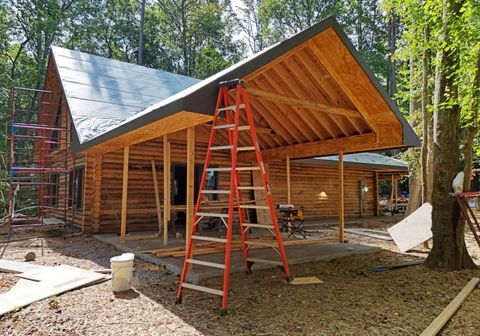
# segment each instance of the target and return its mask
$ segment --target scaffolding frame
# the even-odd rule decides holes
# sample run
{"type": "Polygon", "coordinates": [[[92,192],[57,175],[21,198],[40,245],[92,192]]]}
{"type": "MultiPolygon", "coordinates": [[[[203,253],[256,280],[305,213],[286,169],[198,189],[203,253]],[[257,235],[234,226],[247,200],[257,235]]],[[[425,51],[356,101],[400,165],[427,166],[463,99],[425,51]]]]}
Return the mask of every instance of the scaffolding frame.
{"type": "Polygon", "coordinates": [[[76,156],[69,151],[72,131],[72,124],[68,114],[64,108],[65,104],[62,94],[46,90],[16,87],[12,89],[10,119],[6,121],[6,135],[5,144],[9,151],[8,174],[5,178],[8,183],[8,207],[7,224],[9,237],[15,228],[44,226],[53,224],[45,221],[47,217],[61,218],[62,222],[54,224],[68,225],[69,216],[73,223],[75,215],[75,206],[76,156]]]}

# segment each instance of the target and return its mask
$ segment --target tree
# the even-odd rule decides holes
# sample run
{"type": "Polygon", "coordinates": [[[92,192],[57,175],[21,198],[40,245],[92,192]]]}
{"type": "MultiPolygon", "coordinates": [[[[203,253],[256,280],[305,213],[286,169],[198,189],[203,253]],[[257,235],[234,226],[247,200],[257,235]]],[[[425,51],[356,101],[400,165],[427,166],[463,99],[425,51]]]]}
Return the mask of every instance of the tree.
{"type": "Polygon", "coordinates": [[[236,8],[241,12],[239,25],[242,30],[246,35],[247,43],[252,53],[256,53],[262,50],[267,46],[267,42],[264,36],[264,23],[260,16],[259,9],[261,7],[262,1],[260,0],[243,0],[243,6],[236,8]]]}
{"type": "Polygon", "coordinates": [[[449,195],[452,191],[452,182],[459,169],[459,149],[460,109],[457,78],[460,62],[460,51],[455,45],[458,41],[455,37],[456,30],[461,19],[464,0],[443,0],[440,32],[438,41],[440,46],[436,56],[437,60],[435,74],[434,115],[434,164],[435,168],[432,201],[432,219],[433,247],[427,259],[426,263],[429,267],[454,270],[475,266],[467,252],[464,240],[464,222],[460,220],[458,204],[449,195]]]}
{"type": "Polygon", "coordinates": [[[209,76],[240,60],[244,54],[244,44],[240,41],[234,39],[235,32],[238,27],[235,16],[228,1],[184,0],[175,1],[163,0],[158,0],[152,8],[152,13],[159,24],[157,28],[157,34],[161,38],[160,45],[170,54],[173,71],[189,76],[204,78],[209,76]]]}

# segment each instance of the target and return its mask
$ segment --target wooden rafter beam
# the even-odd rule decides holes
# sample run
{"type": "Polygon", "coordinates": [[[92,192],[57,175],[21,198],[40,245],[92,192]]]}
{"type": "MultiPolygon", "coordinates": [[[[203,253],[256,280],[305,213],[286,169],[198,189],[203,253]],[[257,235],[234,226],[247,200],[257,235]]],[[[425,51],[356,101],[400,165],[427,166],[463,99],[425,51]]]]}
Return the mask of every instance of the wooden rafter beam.
{"type": "Polygon", "coordinates": [[[249,95],[254,97],[263,99],[279,103],[290,105],[294,107],[299,107],[322,112],[350,117],[362,117],[358,110],[352,108],[342,107],[338,107],[326,104],[316,102],[309,100],[286,96],[280,94],[267,91],[257,88],[252,87],[248,87],[247,90],[249,95]]]}
{"type": "MultiPolygon", "coordinates": [[[[365,151],[375,149],[379,147],[379,145],[376,140],[377,138],[375,133],[366,133],[361,135],[356,135],[348,137],[336,138],[326,140],[286,146],[263,150],[262,155],[265,161],[278,160],[282,160],[289,154],[290,159],[329,155],[337,154],[343,148],[344,153],[365,151]]],[[[248,153],[240,154],[238,156],[239,161],[251,161],[255,159],[255,153],[249,151],[248,153]]]]}

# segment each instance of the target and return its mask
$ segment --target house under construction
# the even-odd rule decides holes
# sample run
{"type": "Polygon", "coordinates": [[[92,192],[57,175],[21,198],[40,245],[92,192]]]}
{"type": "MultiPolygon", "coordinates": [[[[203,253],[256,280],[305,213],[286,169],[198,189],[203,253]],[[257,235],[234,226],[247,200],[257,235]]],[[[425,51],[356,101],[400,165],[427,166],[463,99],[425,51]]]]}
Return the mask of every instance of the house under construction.
{"type": "MultiPolygon", "coordinates": [[[[119,232],[124,238],[127,231],[158,229],[163,232],[165,244],[171,231],[193,226],[194,200],[197,194],[220,82],[235,79],[243,80],[249,96],[258,139],[275,203],[303,206],[305,219],[338,218],[341,227],[345,216],[378,214],[378,179],[404,176],[407,168],[397,162],[356,162],[345,154],[418,146],[418,138],[334,19],[329,18],[204,80],[196,79],[57,47],[51,48],[44,88],[40,90],[14,89],[10,134],[10,227],[47,224],[54,218],[77,225],[84,232],[119,232]],[[333,161],[311,158],[338,155],[333,161]]],[[[219,170],[207,174],[206,189],[228,189],[228,172],[219,170]]],[[[227,195],[203,195],[204,208],[222,211],[227,205],[227,195]]],[[[219,151],[212,154],[211,164],[221,167],[229,164],[229,154],[219,151]]],[[[255,171],[241,171],[242,179],[256,186],[260,178],[255,171]]],[[[254,153],[246,152],[238,155],[238,161],[248,166],[255,158],[254,153]]],[[[269,220],[260,208],[249,212],[261,223],[269,220]]],[[[253,202],[260,198],[256,189],[245,193],[244,200],[253,202]]],[[[246,144],[246,136],[239,135],[239,145],[246,144]]],[[[235,90],[229,93],[233,100],[235,90]]]]}

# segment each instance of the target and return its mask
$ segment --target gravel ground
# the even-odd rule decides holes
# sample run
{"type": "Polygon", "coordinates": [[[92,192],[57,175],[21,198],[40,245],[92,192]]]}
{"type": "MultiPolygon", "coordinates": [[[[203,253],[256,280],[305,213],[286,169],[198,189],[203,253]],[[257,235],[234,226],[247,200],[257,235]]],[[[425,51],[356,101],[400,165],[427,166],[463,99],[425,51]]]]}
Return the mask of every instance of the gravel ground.
{"type": "MultiPolygon", "coordinates": [[[[127,293],[114,295],[108,282],[80,289],[38,302],[0,318],[0,335],[268,335],[418,335],[441,311],[473,276],[480,276],[479,270],[444,273],[428,270],[423,265],[379,273],[370,271],[373,266],[413,260],[427,255],[421,250],[409,255],[396,253],[393,243],[351,235],[346,236],[352,242],[360,242],[383,247],[381,252],[365,255],[346,257],[329,262],[319,262],[292,266],[295,276],[316,276],[322,280],[323,284],[295,286],[284,283],[278,270],[255,271],[252,275],[232,274],[228,316],[220,317],[217,312],[219,299],[206,294],[191,291],[185,292],[183,305],[174,304],[178,278],[157,266],[135,260],[133,289],[127,293]]],[[[37,263],[45,265],[65,264],[85,268],[109,268],[109,258],[119,253],[114,249],[89,237],[81,236],[72,238],[44,238],[43,243],[43,257],[41,253],[41,240],[35,239],[9,244],[2,258],[21,261],[28,250],[37,253],[37,263]]],[[[480,308],[480,290],[476,289],[469,297],[461,308],[444,329],[440,335],[480,335],[478,312],[480,308]]],[[[16,282],[16,276],[0,272],[0,292],[4,292],[16,282]]],[[[478,264],[480,252],[469,245],[478,264]]],[[[220,279],[211,279],[204,284],[212,286],[219,283],[220,279]]]]}

